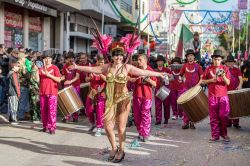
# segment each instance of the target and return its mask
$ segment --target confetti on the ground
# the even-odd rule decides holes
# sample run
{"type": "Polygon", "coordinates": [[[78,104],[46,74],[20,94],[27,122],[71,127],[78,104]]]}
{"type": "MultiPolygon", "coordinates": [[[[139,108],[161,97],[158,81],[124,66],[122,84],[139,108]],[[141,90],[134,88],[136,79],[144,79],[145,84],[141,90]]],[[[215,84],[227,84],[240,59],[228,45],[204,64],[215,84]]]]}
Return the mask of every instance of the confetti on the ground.
{"type": "Polygon", "coordinates": [[[141,147],[141,146],[138,140],[136,139],[134,140],[129,144],[127,146],[128,148],[133,149],[140,147],[141,147]]]}
{"type": "Polygon", "coordinates": [[[154,135],[157,137],[166,137],[167,135],[168,134],[164,131],[157,131],[154,135]]]}

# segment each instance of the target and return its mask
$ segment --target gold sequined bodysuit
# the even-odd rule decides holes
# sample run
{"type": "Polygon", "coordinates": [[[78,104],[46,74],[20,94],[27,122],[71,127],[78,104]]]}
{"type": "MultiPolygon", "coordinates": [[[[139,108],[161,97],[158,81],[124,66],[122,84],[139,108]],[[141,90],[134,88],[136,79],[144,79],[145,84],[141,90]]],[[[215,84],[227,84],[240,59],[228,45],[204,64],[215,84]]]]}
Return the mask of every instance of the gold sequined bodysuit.
{"type": "Polygon", "coordinates": [[[117,72],[115,75],[110,72],[110,68],[109,67],[109,71],[106,77],[107,84],[106,87],[106,103],[105,118],[110,118],[115,116],[115,115],[121,111],[125,110],[127,105],[130,101],[130,96],[132,96],[128,93],[127,86],[127,77],[123,72],[123,70],[124,66],[122,66],[117,72]],[[120,70],[121,68],[121,71],[118,75],[118,73],[120,70]],[[113,106],[113,110],[112,108],[113,106]]]}

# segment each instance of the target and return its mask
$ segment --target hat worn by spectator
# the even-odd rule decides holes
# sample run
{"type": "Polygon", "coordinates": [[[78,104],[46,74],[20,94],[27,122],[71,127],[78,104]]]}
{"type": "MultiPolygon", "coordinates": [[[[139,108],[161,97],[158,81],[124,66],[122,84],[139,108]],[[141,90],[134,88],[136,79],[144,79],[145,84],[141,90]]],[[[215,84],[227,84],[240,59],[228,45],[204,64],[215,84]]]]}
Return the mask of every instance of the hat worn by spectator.
{"type": "Polygon", "coordinates": [[[214,50],[214,51],[211,57],[214,58],[221,57],[223,60],[224,56],[225,55],[223,55],[221,50],[214,50]]]}
{"type": "Polygon", "coordinates": [[[162,55],[158,55],[156,61],[164,61],[165,62],[166,61],[164,57],[162,55]]]}
{"type": "Polygon", "coordinates": [[[198,32],[194,32],[194,36],[199,36],[199,33],[198,32]]]}
{"type": "Polygon", "coordinates": [[[185,58],[186,57],[189,55],[193,55],[195,58],[195,53],[193,49],[190,49],[186,50],[185,58]]]}
{"type": "Polygon", "coordinates": [[[232,55],[228,55],[230,56],[227,56],[226,62],[235,62],[235,60],[233,56],[232,55]]]}
{"type": "Polygon", "coordinates": [[[180,64],[182,63],[181,60],[181,58],[179,57],[174,57],[176,58],[172,59],[171,64],[175,63],[176,62],[180,64]]]}

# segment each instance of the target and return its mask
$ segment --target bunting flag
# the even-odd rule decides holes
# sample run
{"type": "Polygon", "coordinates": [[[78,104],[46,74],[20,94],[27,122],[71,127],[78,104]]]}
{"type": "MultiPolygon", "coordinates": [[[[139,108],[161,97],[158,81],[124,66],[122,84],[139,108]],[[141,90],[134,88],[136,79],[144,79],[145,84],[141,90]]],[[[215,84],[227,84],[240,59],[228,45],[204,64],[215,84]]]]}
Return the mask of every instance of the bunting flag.
{"type": "Polygon", "coordinates": [[[184,25],[182,25],[180,36],[179,41],[177,47],[177,51],[176,56],[182,58],[183,58],[183,52],[185,48],[188,49],[189,47],[187,46],[191,44],[190,43],[193,38],[193,33],[184,25]]]}
{"type": "Polygon", "coordinates": [[[171,26],[171,33],[172,33],[179,21],[182,15],[182,11],[180,10],[171,10],[170,12],[171,26]]]}
{"type": "Polygon", "coordinates": [[[240,10],[244,10],[248,9],[248,0],[238,0],[238,9],[240,10]]]}
{"type": "Polygon", "coordinates": [[[235,30],[236,28],[239,29],[239,12],[233,12],[232,15],[231,21],[233,26],[234,26],[235,30]]]}
{"type": "Polygon", "coordinates": [[[153,22],[160,21],[160,18],[166,7],[166,0],[150,0],[150,22],[153,22]]]}
{"type": "Polygon", "coordinates": [[[220,35],[224,33],[224,32],[228,30],[228,25],[226,24],[204,24],[200,25],[192,24],[190,25],[189,26],[192,33],[193,33],[199,29],[198,33],[199,32],[201,34],[213,34],[220,35]]]}

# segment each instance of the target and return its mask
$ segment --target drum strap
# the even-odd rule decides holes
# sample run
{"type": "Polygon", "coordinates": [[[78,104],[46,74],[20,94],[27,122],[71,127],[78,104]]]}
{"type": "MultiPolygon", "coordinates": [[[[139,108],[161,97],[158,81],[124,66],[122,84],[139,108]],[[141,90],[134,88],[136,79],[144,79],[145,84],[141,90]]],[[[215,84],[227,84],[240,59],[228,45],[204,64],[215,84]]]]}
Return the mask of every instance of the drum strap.
{"type": "Polygon", "coordinates": [[[198,64],[196,62],[194,67],[195,69],[196,70],[192,73],[192,77],[191,81],[192,79],[191,84],[192,84],[191,87],[194,87],[195,86],[194,82],[195,84],[195,79],[194,81],[196,72],[198,72],[198,64]]]}
{"type": "Polygon", "coordinates": [[[234,86],[233,87],[237,88],[238,78],[238,76],[235,76],[232,71],[233,70],[229,70],[229,71],[231,78],[230,85],[231,83],[231,81],[234,86]]]}

